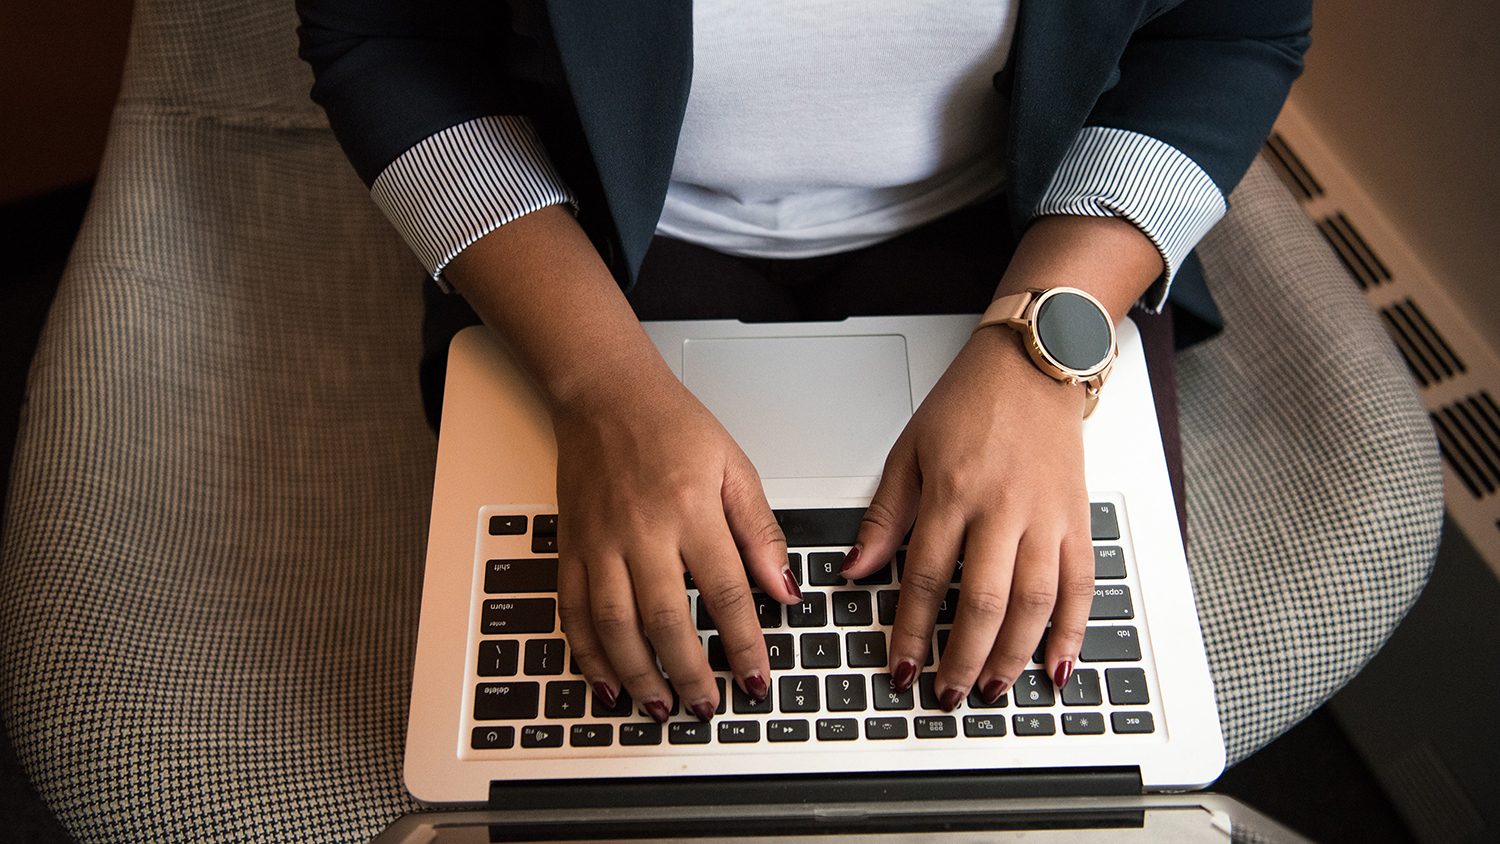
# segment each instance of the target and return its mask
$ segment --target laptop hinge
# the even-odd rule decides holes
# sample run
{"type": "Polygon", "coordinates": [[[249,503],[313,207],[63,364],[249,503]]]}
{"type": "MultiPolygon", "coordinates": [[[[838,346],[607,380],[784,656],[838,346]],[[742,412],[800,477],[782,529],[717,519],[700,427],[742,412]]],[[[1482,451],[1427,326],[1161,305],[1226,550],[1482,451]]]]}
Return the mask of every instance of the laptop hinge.
{"type": "Polygon", "coordinates": [[[488,806],[495,810],[696,806],[774,804],[785,805],[907,801],[1140,795],[1143,789],[1139,767],[1100,767],[1094,768],[919,772],[896,774],[856,774],[603,779],[568,779],[529,781],[491,781],[488,806]]]}

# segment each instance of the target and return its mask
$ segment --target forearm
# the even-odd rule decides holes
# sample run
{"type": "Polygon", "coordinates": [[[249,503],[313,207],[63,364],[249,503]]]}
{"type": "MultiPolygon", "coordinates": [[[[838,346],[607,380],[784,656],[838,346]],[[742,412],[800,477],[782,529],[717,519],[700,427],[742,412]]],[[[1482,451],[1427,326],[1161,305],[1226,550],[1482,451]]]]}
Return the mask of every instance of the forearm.
{"type": "Polygon", "coordinates": [[[445,275],[489,326],[504,338],[554,410],[610,400],[670,378],[672,374],[644,332],[622,292],[572,215],[562,206],[550,206],[524,216],[485,235],[454,258],[445,275]]]}

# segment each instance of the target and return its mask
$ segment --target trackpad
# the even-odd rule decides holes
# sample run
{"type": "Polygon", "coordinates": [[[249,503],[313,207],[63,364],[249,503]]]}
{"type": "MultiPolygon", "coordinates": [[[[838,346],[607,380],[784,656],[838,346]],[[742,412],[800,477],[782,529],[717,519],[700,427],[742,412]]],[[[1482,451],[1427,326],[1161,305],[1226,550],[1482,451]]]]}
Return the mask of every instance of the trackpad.
{"type": "Polygon", "coordinates": [[[690,339],[683,342],[683,382],[726,427],[764,478],[880,476],[887,453],[913,413],[905,338],[900,335],[856,336],[690,339]]]}

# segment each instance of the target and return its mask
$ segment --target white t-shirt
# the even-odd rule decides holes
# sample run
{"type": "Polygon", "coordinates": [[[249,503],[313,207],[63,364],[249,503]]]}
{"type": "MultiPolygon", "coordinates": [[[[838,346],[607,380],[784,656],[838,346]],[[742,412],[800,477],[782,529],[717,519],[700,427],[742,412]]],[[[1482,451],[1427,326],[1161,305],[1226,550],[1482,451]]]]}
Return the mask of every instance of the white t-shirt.
{"type": "Polygon", "coordinates": [[[692,84],[666,202],[657,233],[732,253],[758,257],[801,258],[855,249],[894,237],[1002,190],[1005,180],[1006,102],[993,87],[993,76],[1007,63],[1017,8],[1011,0],[784,0],[695,0],[692,84]]]}

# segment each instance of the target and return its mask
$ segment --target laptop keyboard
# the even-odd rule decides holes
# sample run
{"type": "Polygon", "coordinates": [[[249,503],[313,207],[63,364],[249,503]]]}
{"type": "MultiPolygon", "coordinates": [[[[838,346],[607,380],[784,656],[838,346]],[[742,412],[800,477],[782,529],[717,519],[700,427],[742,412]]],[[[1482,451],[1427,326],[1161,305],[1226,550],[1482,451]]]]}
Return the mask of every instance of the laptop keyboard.
{"type": "Polygon", "coordinates": [[[772,669],[769,697],[754,702],[734,685],[720,640],[689,575],[684,576],[700,635],[721,693],[715,720],[704,724],[674,701],[667,724],[651,721],[623,689],[613,707],[596,698],[579,672],[556,620],[556,514],[522,508],[486,508],[481,512],[479,552],[469,651],[472,695],[465,695],[464,758],[622,756],[704,752],[762,752],[771,744],[819,745],[822,749],[948,745],[973,742],[1077,742],[1156,739],[1163,730],[1149,650],[1135,597],[1138,583],[1119,496],[1110,495],[1090,504],[1097,581],[1090,621],[1075,672],[1063,689],[1056,688],[1041,665],[1045,640],[1009,692],[987,705],[975,691],[954,713],[942,712],[932,685],[954,616],[964,568],[960,560],[940,611],[926,666],[911,690],[896,691],[886,670],[887,636],[894,622],[905,552],[872,576],[850,582],[837,575],[863,512],[857,509],[781,510],[776,515],[788,538],[790,565],[803,591],[803,602],[788,607],[753,589],[772,669]]]}

